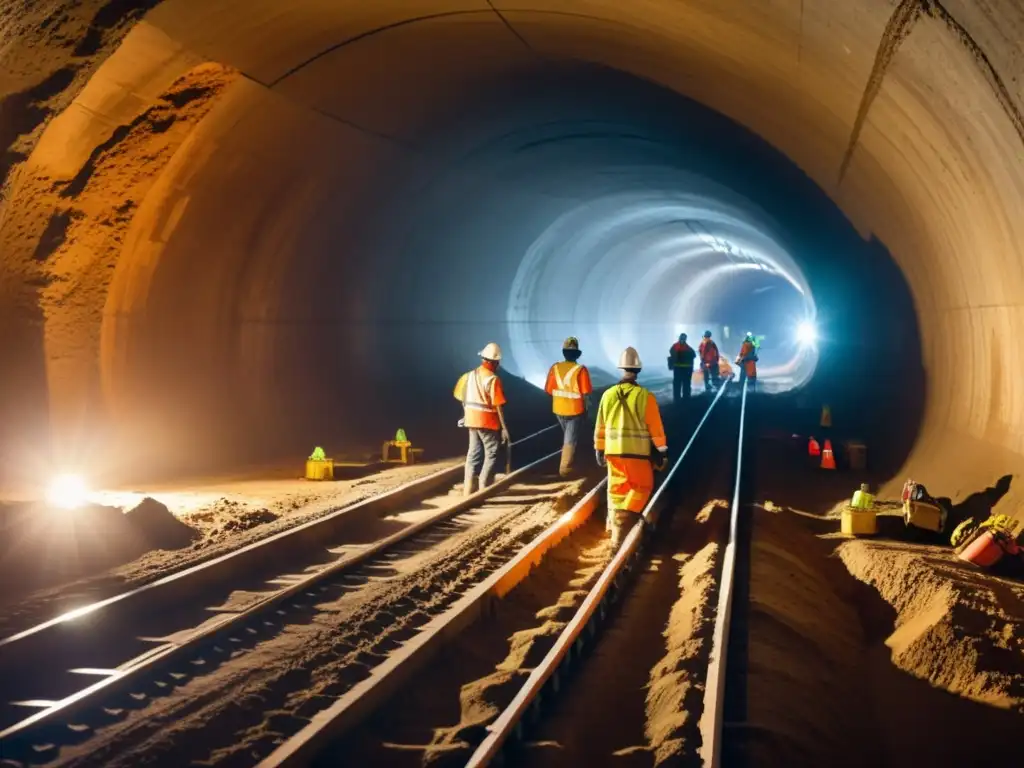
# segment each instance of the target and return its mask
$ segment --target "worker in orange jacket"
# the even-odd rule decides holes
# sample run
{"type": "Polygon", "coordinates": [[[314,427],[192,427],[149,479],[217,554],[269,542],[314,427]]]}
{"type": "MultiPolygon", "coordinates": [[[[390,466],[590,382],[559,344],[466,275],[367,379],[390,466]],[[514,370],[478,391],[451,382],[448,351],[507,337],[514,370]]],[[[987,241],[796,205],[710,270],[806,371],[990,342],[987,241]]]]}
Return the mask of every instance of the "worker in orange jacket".
{"type": "Polygon", "coordinates": [[[720,380],[720,370],[719,351],[717,345],[712,339],[712,333],[709,329],[703,333],[703,340],[699,346],[698,353],[701,363],[704,380],[705,391],[709,392],[718,388],[720,380]]]}
{"type": "Polygon", "coordinates": [[[752,333],[747,333],[741,346],[740,351],[734,362],[741,367],[741,384],[744,377],[748,380],[748,391],[752,394],[756,386],[757,378],[757,362],[758,360],[757,351],[752,333]]]}
{"type": "Polygon", "coordinates": [[[545,391],[552,396],[552,409],[563,431],[563,442],[560,466],[560,476],[566,477],[570,474],[576,448],[583,425],[589,410],[590,396],[593,390],[589,372],[586,367],[577,363],[581,354],[578,338],[569,336],[564,342],[562,349],[564,360],[551,366],[546,380],[545,391]]]}
{"type": "Polygon", "coordinates": [[[479,488],[484,489],[491,484],[500,444],[511,442],[503,414],[503,406],[507,403],[501,381],[497,374],[501,356],[501,350],[497,343],[491,342],[478,354],[482,360],[479,367],[462,375],[455,386],[454,397],[463,404],[464,416],[458,424],[469,429],[469,445],[465,467],[463,493],[467,496],[473,492],[474,478],[479,472],[479,488]]]}
{"type": "Polygon", "coordinates": [[[618,367],[623,371],[623,379],[603,394],[598,410],[594,438],[597,463],[608,468],[608,510],[607,527],[611,532],[612,551],[618,550],[629,531],[637,522],[653,492],[654,480],[651,458],[651,443],[657,450],[657,469],[664,470],[667,466],[667,441],[658,405],[652,393],[637,384],[637,376],[643,366],[635,348],[627,347],[620,357],[618,367]]]}

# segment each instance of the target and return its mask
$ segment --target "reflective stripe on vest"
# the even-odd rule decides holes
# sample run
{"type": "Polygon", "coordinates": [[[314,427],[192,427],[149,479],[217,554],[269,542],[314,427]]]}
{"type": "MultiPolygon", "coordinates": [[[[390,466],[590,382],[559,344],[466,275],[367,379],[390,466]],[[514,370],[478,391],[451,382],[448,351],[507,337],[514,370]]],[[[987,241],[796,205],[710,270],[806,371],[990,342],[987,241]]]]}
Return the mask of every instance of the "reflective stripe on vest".
{"type": "Polygon", "coordinates": [[[479,369],[475,369],[468,374],[463,404],[465,408],[475,410],[494,413],[497,409],[492,404],[492,393],[495,375],[491,374],[483,384],[479,380],[479,369]]]}
{"type": "Polygon", "coordinates": [[[650,455],[651,436],[645,421],[645,415],[649,392],[640,386],[632,385],[616,385],[602,397],[601,409],[605,431],[605,454],[612,455],[646,457],[650,455]]]}
{"type": "Polygon", "coordinates": [[[577,400],[582,399],[582,395],[579,391],[578,380],[577,374],[582,367],[576,364],[566,372],[564,378],[559,375],[557,363],[553,369],[556,387],[551,393],[555,397],[577,400]]]}

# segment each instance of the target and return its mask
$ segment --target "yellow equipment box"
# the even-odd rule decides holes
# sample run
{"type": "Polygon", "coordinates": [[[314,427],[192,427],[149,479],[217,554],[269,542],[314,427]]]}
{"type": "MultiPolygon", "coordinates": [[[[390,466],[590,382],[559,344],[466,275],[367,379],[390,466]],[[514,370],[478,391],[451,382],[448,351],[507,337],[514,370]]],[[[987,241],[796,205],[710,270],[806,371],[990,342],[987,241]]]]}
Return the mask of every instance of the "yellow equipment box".
{"type": "Polygon", "coordinates": [[[306,463],[306,479],[316,481],[333,480],[333,472],[334,464],[333,459],[326,458],[324,459],[308,459],[306,463]]]}
{"type": "Polygon", "coordinates": [[[877,534],[877,516],[874,509],[857,509],[847,505],[841,513],[841,532],[845,535],[859,536],[877,534]]]}
{"type": "Polygon", "coordinates": [[[936,505],[920,501],[906,501],[904,505],[904,520],[906,525],[934,532],[940,532],[945,528],[946,516],[945,511],[936,505]]]}

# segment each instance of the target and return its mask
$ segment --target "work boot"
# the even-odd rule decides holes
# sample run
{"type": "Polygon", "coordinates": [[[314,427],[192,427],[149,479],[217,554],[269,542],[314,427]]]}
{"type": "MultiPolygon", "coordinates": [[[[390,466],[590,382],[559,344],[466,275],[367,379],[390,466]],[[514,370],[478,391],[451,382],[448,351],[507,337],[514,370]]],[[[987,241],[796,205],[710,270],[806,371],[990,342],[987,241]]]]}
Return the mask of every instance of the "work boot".
{"type": "Polygon", "coordinates": [[[562,478],[566,478],[570,475],[573,462],[575,447],[574,445],[565,443],[562,447],[560,466],[559,473],[562,478]]]}

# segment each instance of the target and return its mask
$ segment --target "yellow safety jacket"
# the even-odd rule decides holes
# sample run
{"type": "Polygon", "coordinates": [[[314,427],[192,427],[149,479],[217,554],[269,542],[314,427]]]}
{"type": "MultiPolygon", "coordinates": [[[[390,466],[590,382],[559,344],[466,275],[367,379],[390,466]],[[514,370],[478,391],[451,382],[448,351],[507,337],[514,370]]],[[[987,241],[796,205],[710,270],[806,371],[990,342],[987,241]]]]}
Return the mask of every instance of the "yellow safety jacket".
{"type": "Polygon", "coordinates": [[[604,451],[608,455],[630,456],[647,459],[650,455],[651,435],[646,422],[646,410],[650,395],[649,391],[639,385],[628,383],[619,383],[605,392],[599,405],[595,429],[595,449],[604,451]]]}

